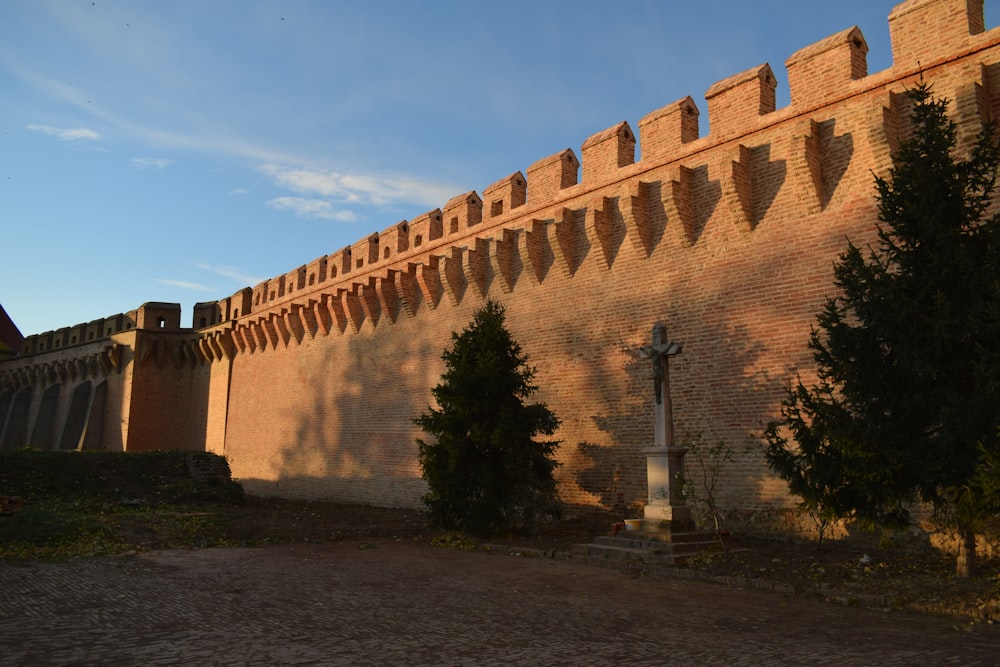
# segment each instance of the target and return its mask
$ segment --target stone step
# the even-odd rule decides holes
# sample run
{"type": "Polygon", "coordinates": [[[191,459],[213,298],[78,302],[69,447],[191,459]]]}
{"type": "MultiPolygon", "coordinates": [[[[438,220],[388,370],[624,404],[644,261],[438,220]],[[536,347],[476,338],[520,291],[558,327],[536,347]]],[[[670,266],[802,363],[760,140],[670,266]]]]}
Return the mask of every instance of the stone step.
{"type": "Polygon", "coordinates": [[[595,543],[576,545],[575,551],[578,555],[597,560],[602,560],[612,563],[622,563],[628,561],[641,562],[647,564],[676,564],[680,562],[679,556],[661,551],[652,551],[648,549],[621,547],[595,543]]]}
{"type": "Polygon", "coordinates": [[[719,547],[717,537],[712,533],[694,533],[666,535],[632,531],[615,535],[599,536],[592,543],[576,545],[576,552],[581,555],[617,563],[628,561],[637,561],[650,564],[680,564],[693,555],[719,547]]]}
{"type": "Polygon", "coordinates": [[[688,543],[717,542],[718,538],[716,534],[711,532],[668,532],[646,531],[622,531],[611,535],[603,536],[596,539],[611,541],[627,541],[639,543],[679,544],[688,543]]]}
{"type": "Polygon", "coordinates": [[[608,536],[598,536],[593,543],[604,547],[626,549],[643,550],[655,553],[689,554],[699,552],[706,549],[719,546],[719,542],[713,534],[699,535],[699,539],[688,539],[681,541],[668,541],[639,536],[626,535],[608,536]]]}

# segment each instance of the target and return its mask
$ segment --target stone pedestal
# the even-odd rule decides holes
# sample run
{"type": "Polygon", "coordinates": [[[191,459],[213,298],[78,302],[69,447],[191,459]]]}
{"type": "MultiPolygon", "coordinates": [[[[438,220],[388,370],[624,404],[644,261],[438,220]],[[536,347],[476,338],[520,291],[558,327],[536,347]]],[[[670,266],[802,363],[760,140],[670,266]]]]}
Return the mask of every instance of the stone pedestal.
{"type": "Polygon", "coordinates": [[[693,528],[693,520],[690,508],[686,505],[680,478],[684,470],[684,459],[687,449],[680,447],[660,447],[643,449],[647,459],[648,500],[644,512],[644,519],[656,525],[667,521],[673,530],[689,530],[693,528]]]}

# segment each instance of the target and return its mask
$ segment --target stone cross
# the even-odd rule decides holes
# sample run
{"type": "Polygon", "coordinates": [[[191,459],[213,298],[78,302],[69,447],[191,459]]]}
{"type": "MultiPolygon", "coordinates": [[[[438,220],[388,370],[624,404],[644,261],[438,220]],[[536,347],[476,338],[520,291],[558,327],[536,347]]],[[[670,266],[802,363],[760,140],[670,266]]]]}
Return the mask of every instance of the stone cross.
{"type": "Polygon", "coordinates": [[[674,445],[672,405],[670,395],[669,358],[681,353],[682,343],[669,342],[665,325],[658,323],[653,326],[653,344],[639,348],[641,355],[651,361],[653,366],[655,401],[655,429],[653,446],[643,450],[647,458],[648,501],[644,511],[644,529],[647,522],[658,530],[684,531],[694,529],[690,509],[686,505],[679,480],[683,474],[686,449],[674,445]]]}
{"type": "Polygon", "coordinates": [[[677,342],[668,342],[666,327],[662,324],[658,323],[653,326],[652,345],[640,347],[640,353],[643,357],[651,360],[653,369],[655,402],[656,406],[655,413],[656,418],[654,440],[654,447],[668,448],[673,446],[673,426],[669,379],[669,357],[681,353],[683,345],[677,342]]]}

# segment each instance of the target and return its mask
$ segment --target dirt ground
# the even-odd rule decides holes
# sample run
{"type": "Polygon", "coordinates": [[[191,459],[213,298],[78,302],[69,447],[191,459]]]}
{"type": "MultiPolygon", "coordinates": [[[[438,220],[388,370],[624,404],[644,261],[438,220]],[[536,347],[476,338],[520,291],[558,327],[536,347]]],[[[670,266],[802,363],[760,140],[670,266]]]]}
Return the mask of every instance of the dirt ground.
{"type": "MultiPolygon", "coordinates": [[[[828,541],[819,550],[813,542],[754,539],[734,534],[730,541],[731,552],[727,555],[720,549],[699,555],[681,567],[691,571],[684,574],[732,585],[771,585],[780,590],[794,589],[796,596],[824,599],[836,603],[884,609],[907,609],[952,615],[977,622],[1000,622],[1000,563],[995,559],[981,562],[980,575],[970,579],[954,578],[954,558],[932,549],[872,549],[841,541],[828,541]]],[[[230,535],[246,543],[291,542],[326,543],[357,537],[408,539],[450,548],[477,548],[480,544],[468,538],[429,529],[423,511],[323,503],[250,498],[245,507],[229,509],[230,535]]],[[[526,555],[549,555],[574,551],[574,546],[591,542],[596,536],[608,533],[613,518],[607,513],[569,513],[564,519],[545,525],[538,535],[503,535],[488,539],[489,544],[509,547],[506,552],[526,555]]]]}

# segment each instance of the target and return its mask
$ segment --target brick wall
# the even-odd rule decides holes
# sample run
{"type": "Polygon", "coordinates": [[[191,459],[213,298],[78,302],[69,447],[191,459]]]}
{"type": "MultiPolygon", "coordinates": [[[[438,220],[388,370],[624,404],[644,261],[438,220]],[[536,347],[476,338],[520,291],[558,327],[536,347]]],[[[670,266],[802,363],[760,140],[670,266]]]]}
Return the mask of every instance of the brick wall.
{"type": "MultiPolygon", "coordinates": [[[[867,73],[865,38],[853,27],[794,53],[788,60],[791,106],[774,109],[775,72],[765,63],[711,85],[706,92],[709,134],[698,137],[698,107],[690,96],[646,114],[638,123],[639,139],[625,121],[583,140],[580,155],[568,148],[475,192],[459,195],[438,208],[218,302],[198,305],[212,325],[172,336],[171,363],[142,365],[142,341],[125,356],[127,446],[160,446],[167,440],[224,454],[249,493],[403,506],[419,505],[422,489],[412,419],[426,408],[443,368],[440,355],[488,295],[506,305],[509,327],[537,369],[538,396],[561,417],[559,487],[566,501],[592,505],[645,496],[645,457],[639,451],[653,441],[651,369],[634,354],[659,321],[685,350],[670,363],[676,434],[742,446],[777,414],[784,389],[797,374],[809,379],[813,369],[805,340],[831,284],[833,263],[848,238],[862,245],[874,239],[873,173],[887,175],[893,150],[908,131],[904,90],[921,76],[952,101],[964,142],[1000,107],[1000,32],[982,30],[982,3],[966,0],[911,0],[896,7],[889,19],[896,64],[886,72],[867,73]]],[[[759,455],[742,457],[727,468],[719,487],[724,505],[746,509],[790,506],[784,484],[770,475],[759,455]]],[[[0,387],[18,387],[17,374],[0,364],[0,387]]],[[[45,351],[16,361],[24,367],[42,363],[45,351]]]]}

